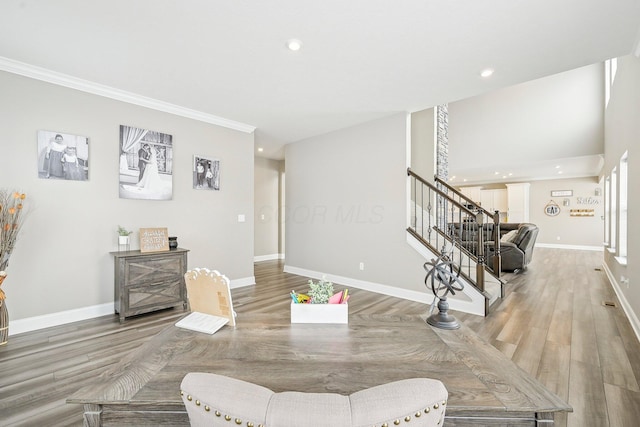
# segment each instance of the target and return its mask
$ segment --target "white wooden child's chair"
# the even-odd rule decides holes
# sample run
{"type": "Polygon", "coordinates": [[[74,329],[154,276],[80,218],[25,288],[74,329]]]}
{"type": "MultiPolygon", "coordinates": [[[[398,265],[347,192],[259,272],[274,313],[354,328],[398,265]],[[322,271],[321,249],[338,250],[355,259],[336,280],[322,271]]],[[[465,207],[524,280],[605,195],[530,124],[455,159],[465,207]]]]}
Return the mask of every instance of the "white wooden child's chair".
{"type": "Polygon", "coordinates": [[[187,290],[187,296],[190,308],[192,312],[199,312],[224,317],[229,319],[228,325],[235,326],[235,314],[233,307],[230,289],[230,282],[228,278],[215,270],[209,270],[205,268],[196,268],[186,272],[184,276],[187,290]]]}

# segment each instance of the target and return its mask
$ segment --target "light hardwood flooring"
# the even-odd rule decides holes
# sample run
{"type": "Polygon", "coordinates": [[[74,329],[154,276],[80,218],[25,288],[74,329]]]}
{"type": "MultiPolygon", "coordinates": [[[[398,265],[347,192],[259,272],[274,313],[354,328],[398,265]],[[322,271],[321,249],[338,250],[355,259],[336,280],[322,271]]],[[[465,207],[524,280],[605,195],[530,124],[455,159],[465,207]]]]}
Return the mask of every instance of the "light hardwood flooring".
{"type": "Polygon", "coordinates": [[[508,275],[506,298],[487,319],[460,313],[457,317],[480,336],[510,358],[519,366],[572,406],[575,411],[557,420],[557,425],[572,427],[597,427],[640,426],[640,345],[602,268],[603,256],[601,252],[536,248],[532,262],[526,270],[516,275],[508,275]],[[605,306],[602,302],[614,302],[616,307],[605,306]]]}
{"type": "MultiPolygon", "coordinates": [[[[603,255],[597,252],[536,248],[532,262],[526,271],[510,277],[505,300],[486,318],[460,313],[453,313],[470,328],[509,357],[519,366],[573,406],[574,412],[558,420],[557,425],[606,427],[640,426],[640,345],[603,272],[599,270],[603,255]],[[615,301],[619,307],[605,307],[602,301],[615,301]]],[[[82,425],[82,407],[65,403],[67,397],[91,382],[105,369],[184,314],[182,310],[167,310],[132,318],[121,325],[115,315],[13,336],[7,345],[0,347],[0,426],[53,426],[82,425]]],[[[255,264],[256,285],[233,290],[234,305],[240,317],[243,312],[282,312],[289,304],[287,294],[291,289],[304,290],[308,279],[282,272],[283,261],[268,261],[255,264]]],[[[423,314],[427,308],[421,304],[350,288],[350,313],[423,314]]]]}

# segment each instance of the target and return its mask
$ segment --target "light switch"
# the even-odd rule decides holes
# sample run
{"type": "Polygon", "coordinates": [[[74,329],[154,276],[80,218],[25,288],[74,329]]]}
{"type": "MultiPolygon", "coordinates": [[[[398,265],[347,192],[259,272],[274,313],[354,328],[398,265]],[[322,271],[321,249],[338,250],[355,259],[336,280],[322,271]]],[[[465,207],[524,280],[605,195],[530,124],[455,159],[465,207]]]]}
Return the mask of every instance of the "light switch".
{"type": "Polygon", "coordinates": [[[238,217],[238,222],[242,223],[245,222],[245,215],[243,214],[239,214],[238,217]]]}

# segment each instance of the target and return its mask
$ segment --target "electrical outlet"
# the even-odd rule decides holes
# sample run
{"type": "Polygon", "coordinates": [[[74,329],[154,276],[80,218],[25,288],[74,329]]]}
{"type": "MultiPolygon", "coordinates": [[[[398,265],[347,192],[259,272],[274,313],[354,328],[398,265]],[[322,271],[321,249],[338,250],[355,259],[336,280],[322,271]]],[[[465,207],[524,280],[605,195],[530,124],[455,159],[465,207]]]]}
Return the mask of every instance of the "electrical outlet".
{"type": "Polygon", "coordinates": [[[628,290],[629,287],[629,278],[625,277],[626,276],[621,276],[620,280],[621,284],[625,285],[628,290]]]}
{"type": "Polygon", "coordinates": [[[364,264],[365,263],[361,262],[359,264],[359,268],[362,272],[364,269],[364,264]]]}

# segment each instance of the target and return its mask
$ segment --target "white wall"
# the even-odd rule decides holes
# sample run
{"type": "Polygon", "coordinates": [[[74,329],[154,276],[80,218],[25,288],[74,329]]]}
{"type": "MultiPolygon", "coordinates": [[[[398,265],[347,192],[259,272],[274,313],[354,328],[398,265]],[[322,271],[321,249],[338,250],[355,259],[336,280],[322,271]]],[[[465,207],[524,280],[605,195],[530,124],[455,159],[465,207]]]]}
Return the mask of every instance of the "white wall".
{"type": "MultiPolygon", "coordinates": [[[[602,248],[604,227],[604,204],[602,188],[598,183],[597,177],[586,177],[551,180],[530,181],[529,214],[529,222],[535,224],[539,227],[539,233],[535,243],[553,246],[574,247],[588,249],[602,248]],[[570,209],[594,209],[594,215],[590,217],[570,217],[570,209]],[[550,201],[554,201],[560,208],[560,214],[552,217],[545,214],[544,208],[550,201]],[[551,190],[573,190],[573,196],[567,197],[551,197],[551,190]],[[600,196],[595,195],[595,188],[601,188],[600,196]],[[566,198],[569,202],[569,206],[563,206],[566,198]]],[[[478,186],[483,190],[490,189],[506,189],[505,183],[492,183],[478,186]]]]}
{"type": "MultiPolygon", "coordinates": [[[[7,279],[4,283],[11,321],[113,302],[113,258],[108,252],[118,250],[116,229],[119,224],[134,230],[144,227],[168,227],[170,235],[178,236],[180,246],[189,249],[189,267],[206,267],[218,269],[232,280],[251,280],[253,276],[253,135],[137,106],[0,71],[0,128],[2,132],[0,166],[0,186],[26,191],[29,215],[10,261],[7,279]],[[119,128],[121,124],[156,130],[173,135],[173,201],[119,200],[118,184],[119,128]],[[38,179],[36,164],[36,139],[38,130],[51,130],[89,137],[90,177],[87,182],[38,179]],[[192,190],[192,163],[194,154],[221,159],[221,190],[217,192],[192,190]],[[246,215],[246,222],[238,223],[238,214],[246,215]]],[[[133,250],[138,235],[133,235],[133,250]]]]}
{"type": "Polygon", "coordinates": [[[535,162],[567,157],[597,155],[603,152],[603,76],[602,64],[596,64],[494,91],[464,100],[449,103],[449,171],[474,170],[478,164],[491,168],[495,165],[509,165],[513,168],[535,162]]]}
{"type": "Polygon", "coordinates": [[[595,189],[600,187],[596,177],[589,178],[577,178],[554,180],[531,181],[530,190],[530,222],[539,226],[539,233],[536,243],[554,245],[578,246],[592,248],[602,248],[604,227],[604,203],[602,195],[596,197],[595,189]],[[545,215],[544,208],[550,201],[554,201],[560,208],[560,213],[556,216],[545,215]],[[594,209],[594,215],[583,217],[570,216],[571,209],[594,209]],[[567,197],[551,197],[551,190],[573,190],[573,196],[567,197]],[[569,206],[563,206],[566,198],[569,202],[569,206]]]}
{"type": "Polygon", "coordinates": [[[640,313],[640,240],[636,237],[640,235],[640,223],[634,219],[640,218],[640,161],[639,157],[640,125],[640,59],[633,56],[618,58],[617,73],[608,106],[605,115],[605,164],[603,170],[605,174],[610,174],[612,168],[616,166],[624,152],[628,150],[628,192],[629,196],[628,215],[628,243],[627,266],[615,258],[616,254],[605,250],[605,260],[606,266],[618,291],[622,293],[623,304],[627,304],[626,308],[632,312],[629,317],[636,327],[636,333],[640,333],[639,325],[637,317],[640,313]],[[629,286],[622,284],[622,277],[627,277],[629,281],[629,286]]]}
{"type": "Polygon", "coordinates": [[[411,170],[432,183],[435,174],[436,166],[436,150],[435,127],[435,112],[433,108],[417,112],[411,114],[411,170]]]}
{"type": "Polygon", "coordinates": [[[255,220],[254,241],[254,255],[256,260],[275,259],[280,258],[283,253],[283,245],[280,240],[281,233],[280,226],[281,191],[284,169],[284,161],[255,157],[255,189],[254,216],[255,220]]]}
{"type": "Polygon", "coordinates": [[[407,210],[407,114],[397,114],[392,116],[288,145],[285,151],[287,173],[286,198],[286,262],[287,266],[416,291],[425,291],[423,264],[425,260],[406,244],[407,210]],[[364,262],[365,270],[359,270],[359,262],[364,262]]]}

